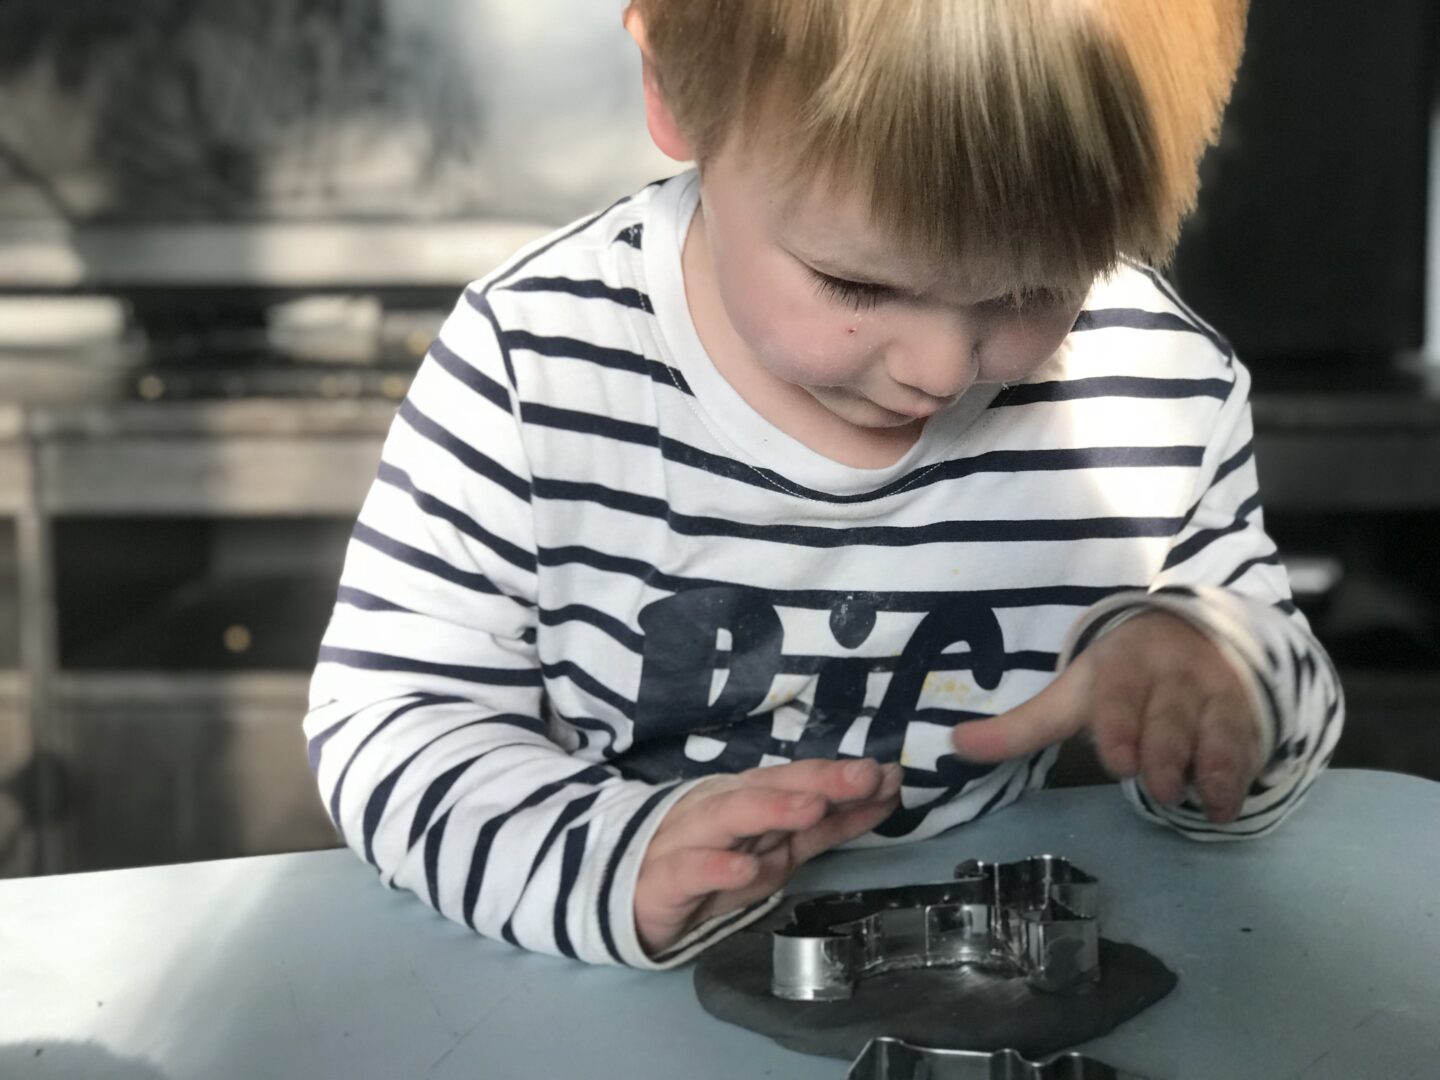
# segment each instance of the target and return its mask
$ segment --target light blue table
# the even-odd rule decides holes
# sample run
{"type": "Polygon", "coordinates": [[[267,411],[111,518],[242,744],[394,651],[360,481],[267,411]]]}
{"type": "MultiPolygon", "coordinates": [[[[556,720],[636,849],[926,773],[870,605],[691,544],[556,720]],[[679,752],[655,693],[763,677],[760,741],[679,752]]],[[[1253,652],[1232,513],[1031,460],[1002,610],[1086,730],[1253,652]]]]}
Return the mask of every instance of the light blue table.
{"type": "MultiPolygon", "coordinates": [[[[658,1080],[840,1079],[844,1062],[800,1055],[705,1015],[694,998],[689,970],[660,974],[581,966],[482,940],[436,916],[407,894],[386,891],[354,854],[332,851],[0,883],[0,1078],[77,1077],[99,1080],[254,1080],[271,1077],[658,1080]]],[[[1084,1050],[1156,1080],[1440,1077],[1440,784],[1383,773],[1335,772],[1323,778],[1307,804],[1274,836],[1245,844],[1201,845],[1141,823],[1111,788],[1072,789],[1038,794],[990,820],[908,848],[831,855],[806,868],[796,887],[859,887],[942,878],[963,857],[1006,860],[1044,851],[1068,856],[1103,879],[1103,933],[1147,947],[1180,973],[1179,987],[1162,1002],[1084,1050]]]]}

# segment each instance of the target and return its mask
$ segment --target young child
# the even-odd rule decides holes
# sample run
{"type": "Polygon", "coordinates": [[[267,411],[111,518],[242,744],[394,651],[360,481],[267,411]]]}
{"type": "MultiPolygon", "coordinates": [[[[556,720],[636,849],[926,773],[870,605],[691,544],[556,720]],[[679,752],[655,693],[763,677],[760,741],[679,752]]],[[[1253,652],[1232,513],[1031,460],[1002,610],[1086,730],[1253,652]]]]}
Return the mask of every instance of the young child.
{"type": "Polygon", "coordinates": [[[1244,367],[1142,260],[1164,260],[1195,192],[1197,160],[1215,132],[1241,47],[1243,0],[633,0],[625,21],[643,52],[649,129],[662,151],[700,165],[537,243],[464,293],[401,406],[352,541],[315,677],[306,731],[322,794],[341,834],[384,878],[484,934],[565,957],[654,968],[675,965],[766,911],[796,866],[832,846],[919,840],[999,809],[1045,781],[1061,740],[1085,732],[1141,814],[1200,839],[1257,835],[1291,811],[1328,760],[1342,728],[1341,687],[1295,606],[1259,507],[1244,367]]]}

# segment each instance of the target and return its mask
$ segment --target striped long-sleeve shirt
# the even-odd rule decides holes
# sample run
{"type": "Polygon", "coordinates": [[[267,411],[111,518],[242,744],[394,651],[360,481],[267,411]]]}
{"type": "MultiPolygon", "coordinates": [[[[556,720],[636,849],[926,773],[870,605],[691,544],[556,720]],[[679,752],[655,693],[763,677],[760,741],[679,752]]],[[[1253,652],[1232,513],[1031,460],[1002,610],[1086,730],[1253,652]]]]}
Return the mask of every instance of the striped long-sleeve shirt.
{"type": "Polygon", "coordinates": [[[306,734],[322,794],[341,836],[383,877],[482,933],[566,957],[653,967],[679,963],[767,906],[711,920],[662,957],[647,958],[633,928],[633,890],[642,855],[662,816],[700,777],[802,758],[864,756],[903,763],[902,807],[861,844],[918,840],[1000,808],[1044,782],[1056,750],[991,767],[964,762],[949,752],[952,726],[1011,708],[1039,692],[1076,648],[1136,604],[1166,606],[1204,627],[1240,669],[1264,720],[1269,761],[1234,823],[1213,826],[1194,803],[1158,806],[1134,782],[1125,786],[1139,812],[1198,838],[1247,836],[1277,825],[1327,762],[1342,728],[1342,695],[1331,665],[1290,600],[1284,569],[1262,525],[1244,367],[1151,270],[1127,266],[1096,286],[1066,343],[1028,382],[1001,391],[977,386],[926,426],[917,444],[890,468],[848,468],[807,449],[756,414],[708,361],[689,318],[681,273],[680,246],[699,197],[693,173],[661,183],[529,248],[462,295],[401,405],[355,529],[313,682],[306,734]]]}

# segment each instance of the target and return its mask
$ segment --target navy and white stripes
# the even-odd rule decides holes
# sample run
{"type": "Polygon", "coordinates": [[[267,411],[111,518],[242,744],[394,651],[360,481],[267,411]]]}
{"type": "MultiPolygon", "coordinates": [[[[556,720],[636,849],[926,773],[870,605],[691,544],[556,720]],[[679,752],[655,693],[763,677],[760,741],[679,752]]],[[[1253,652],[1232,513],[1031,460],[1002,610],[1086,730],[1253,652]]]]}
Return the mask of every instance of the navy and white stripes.
{"type": "Polygon", "coordinates": [[[747,410],[698,349],[685,305],[678,244],[696,202],[693,175],[659,184],[533,246],[462,296],[398,412],[355,532],[315,674],[307,733],[318,782],[342,836],[393,885],[410,889],[452,919],[515,945],[595,962],[669,967],[761,914],[772,901],[713,920],[658,959],[642,954],[631,917],[634,882],[647,843],[670,805],[708,774],[812,756],[875,756],[904,763],[903,809],[865,844],[923,837],[986,814],[1044,782],[1053,753],[989,768],[957,761],[948,749],[952,725],[1013,707],[1047,685],[1071,631],[1121,593],[1186,606],[1251,669],[1275,750],[1238,823],[1217,830],[1194,807],[1160,808],[1132,787],[1136,807],[1195,837],[1270,829],[1299,799],[1332,752],[1344,714],[1334,673],[1291,605],[1282,565],[1263,529],[1249,429],[1247,376],[1226,345],[1144,268],[1127,267],[1096,288],[1065,347],[1031,380],[989,400],[979,395],[929,424],[919,444],[891,469],[850,470],[798,446],[747,410]]]}

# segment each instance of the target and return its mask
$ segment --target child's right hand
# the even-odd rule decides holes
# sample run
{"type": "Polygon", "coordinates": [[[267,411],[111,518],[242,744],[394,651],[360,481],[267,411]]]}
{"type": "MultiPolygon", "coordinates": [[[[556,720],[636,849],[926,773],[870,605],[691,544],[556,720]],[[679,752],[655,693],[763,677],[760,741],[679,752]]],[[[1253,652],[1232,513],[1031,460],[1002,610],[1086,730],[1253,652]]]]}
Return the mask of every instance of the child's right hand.
{"type": "Polygon", "coordinates": [[[882,766],[870,759],[836,761],[816,759],[752,769],[742,773],[711,778],[692,789],[669,810],[651,840],[641,865],[635,890],[634,909],[636,929],[642,946],[652,957],[675,943],[691,928],[712,917],[747,906],[779,889],[799,866],[820,853],[866,833],[886,819],[898,803],[902,769],[897,763],[882,766]]]}

